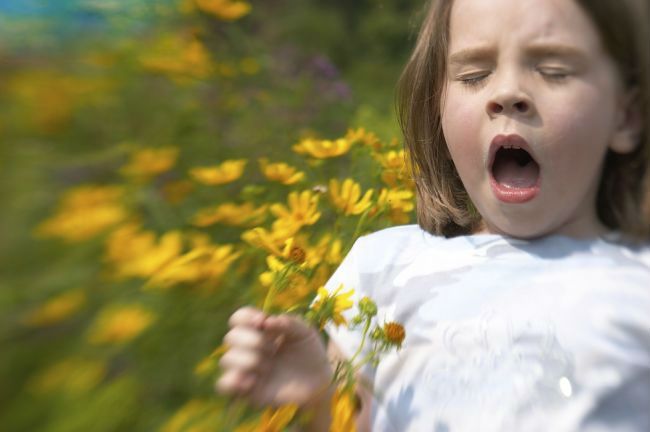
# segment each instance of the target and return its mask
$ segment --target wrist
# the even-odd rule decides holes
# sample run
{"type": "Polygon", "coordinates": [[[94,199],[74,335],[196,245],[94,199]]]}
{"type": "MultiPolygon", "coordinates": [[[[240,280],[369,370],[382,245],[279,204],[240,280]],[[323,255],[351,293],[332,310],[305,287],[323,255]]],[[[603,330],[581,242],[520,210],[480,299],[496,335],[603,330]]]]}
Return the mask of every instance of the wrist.
{"type": "Polygon", "coordinates": [[[315,393],[312,399],[300,408],[303,420],[301,430],[309,432],[329,432],[331,421],[331,403],[336,390],[335,386],[330,380],[315,393]]]}

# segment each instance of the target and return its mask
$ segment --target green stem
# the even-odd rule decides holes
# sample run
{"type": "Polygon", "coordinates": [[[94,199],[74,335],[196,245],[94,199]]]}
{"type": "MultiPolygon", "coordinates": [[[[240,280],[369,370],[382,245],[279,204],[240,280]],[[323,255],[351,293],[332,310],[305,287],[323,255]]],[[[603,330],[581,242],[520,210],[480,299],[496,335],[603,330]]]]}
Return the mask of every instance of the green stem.
{"type": "Polygon", "coordinates": [[[375,352],[373,351],[369,353],[357,364],[352,366],[355,373],[362,367],[366,364],[375,356],[375,352]]]}
{"type": "Polygon", "coordinates": [[[361,352],[364,346],[371,323],[371,318],[367,316],[362,336],[362,339],[360,344],[357,350],[351,358],[349,363],[353,363],[356,358],[361,352]]]}
{"type": "Polygon", "coordinates": [[[265,298],[262,309],[264,313],[268,313],[270,308],[271,307],[273,298],[275,294],[276,288],[275,290],[276,286],[275,282],[273,282],[265,298]]]}
{"type": "MultiPolygon", "coordinates": [[[[361,215],[358,220],[354,233],[350,238],[350,242],[353,243],[358,237],[360,233],[367,216],[371,208],[367,208],[361,215]]],[[[347,249],[351,248],[352,244],[351,243],[347,249]]]]}
{"type": "Polygon", "coordinates": [[[337,213],[337,215],[334,223],[333,234],[335,238],[338,238],[341,230],[342,218],[340,213],[337,213]]]}
{"type": "Polygon", "coordinates": [[[262,309],[264,313],[269,313],[272,306],[273,299],[278,290],[277,289],[278,286],[283,283],[289,272],[291,265],[285,265],[278,277],[273,281],[265,298],[262,309]]]}

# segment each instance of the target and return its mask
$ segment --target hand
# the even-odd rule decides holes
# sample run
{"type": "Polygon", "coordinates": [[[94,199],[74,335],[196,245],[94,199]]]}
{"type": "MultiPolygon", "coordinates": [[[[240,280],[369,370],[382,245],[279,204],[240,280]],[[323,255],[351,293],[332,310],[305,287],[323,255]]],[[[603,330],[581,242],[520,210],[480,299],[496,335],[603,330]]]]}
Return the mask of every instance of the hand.
{"type": "Polygon", "coordinates": [[[318,403],[329,394],[332,376],[332,372],[324,344],[318,332],[299,318],[289,315],[268,316],[258,309],[246,307],[236,311],[229,320],[230,330],[223,339],[229,350],[221,358],[220,365],[224,372],[215,385],[220,393],[246,398],[251,403],[261,406],[276,406],[293,403],[302,408],[318,403]]]}

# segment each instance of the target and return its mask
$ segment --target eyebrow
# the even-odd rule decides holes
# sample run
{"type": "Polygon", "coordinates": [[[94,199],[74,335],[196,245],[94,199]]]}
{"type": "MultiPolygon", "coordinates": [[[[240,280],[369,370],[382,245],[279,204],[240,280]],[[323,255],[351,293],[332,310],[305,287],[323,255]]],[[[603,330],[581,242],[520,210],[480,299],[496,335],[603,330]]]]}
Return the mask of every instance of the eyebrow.
{"type": "Polygon", "coordinates": [[[532,45],[526,48],[527,53],[530,57],[539,58],[557,57],[564,58],[569,58],[581,60],[585,61],[587,56],[584,51],[574,46],[562,44],[540,44],[538,45],[532,45]]]}
{"type": "Polygon", "coordinates": [[[494,57],[495,53],[495,49],[487,46],[483,46],[481,47],[477,47],[464,49],[451,54],[448,60],[449,64],[463,64],[471,62],[475,62],[486,61],[494,57]]]}
{"type": "MultiPolygon", "coordinates": [[[[525,48],[526,56],[534,58],[547,58],[551,57],[568,58],[572,58],[585,61],[587,55],[580,49],[570,45],[560,44],[549,44],[545,43],[531,45],[525,48]]],[[[496,50],[488,45],[464,49],[453,53],[449,57],[448,61],[450,65],[489,61],[495,56],[496,50]]]]}

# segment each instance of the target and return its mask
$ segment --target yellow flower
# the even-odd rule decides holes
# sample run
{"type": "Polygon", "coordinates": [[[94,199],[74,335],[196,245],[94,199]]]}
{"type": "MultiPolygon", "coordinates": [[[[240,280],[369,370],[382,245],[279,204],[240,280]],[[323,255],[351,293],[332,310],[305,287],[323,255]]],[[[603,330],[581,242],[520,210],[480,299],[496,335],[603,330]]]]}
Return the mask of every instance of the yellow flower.
{"type": "Polygon", "coordinates": [[[339,181],[335,179],[330,179],[329,190],[331,200],[335,207],[345,215],[358,215],[362,213],[372,205],[371,198],[374,191],[370,188],[361,198],[361,188],[359,184],[348,178],[340,185],[339,181]]]}
{"type": "Polygon", "coordinates": [[[79,242],[89,239],[124,220],[128,214],[127,210],[121,201],[123,194],[122,188],[115,186],[91,186],[87,185],[74,188],[66,192],[61,201],[55,214],[40,224],[36,229],[35,234],[46,237],[59,237],[68,242],[79,242]]]}
{"type": "Polygon", "coordinates": [[[308,303],[308,299],[313,297],[315,287],[311,280],[299,273],[293,273],[287,277],[283,287],[275,293],[273,297],[269,303],[269,307],[285,312],[291,311],[298,306],[306,306],[308,303]]]}
{"type": "Polygon", "coordinates": [[[130,161],[121,170],[123,174],[141,181],[146,180],[171,169],[176,162],[178,155],[178,148],[172,147],[163,147],[159,148],[146,148],[135,151],[131,157],[130,161]]]}
{"type": "Polygon", "coordinates": [[[108,305],[100,312],[92,325],[88,335],[88,340],[93,344],[108,344],[125,343],[130,341],[135,338],[150,326],[155,318],[151,312],[137,305],[115,306],[108,305]]]}
{"type": "Polygon", "coordinates": [[[405,338],[405,330],[403,326],[399,323],[395,322],[388,322],[383,325],[383,330],[386,340],[393,345],[400,346],[405,338]]]}
{"type": "Polygon", "coordinates": [[[328,234],[323,236],[315,246],[311,247],[308,245],[304,245],[306,252],[306,257],[305,259],[306,267],[313,268],[324,261],[327,265],[336,265],[340,263],[342,259],[341,252],[342,243],[340,239],[334,239],[333,241],[331,236],[328,234]]]}
{"type": "Polygon", "coordinates": [[[318,288],[318,296],[310,308],[310,312],[309,317],[311,322],[323,329],[327,322],[331,320],[337,326],[347,323],[342,314],[343,311],[350,309],[353,305],[351,298],[354,293],[353,289],[341,294],[343,287],[343,283],[335,290],[330,294],[325,287],[318,288]]]}
{"type": "Polygon", "coordinates": [[[352,142],[344,138],[340,138],[334,141],[328,140],[319,140],[308,138],[291,147],[296,153],[310,156],[317,159],[323,159],[337,157],[348,153],[351,147],[352,142]]]}
{"type": "Polygon", "coordinates": [[[406,164],[405,161],[405,154],[404,150],[396,151],[392,150],[382,154],[377,154],[375,157],[376,159],[384,169],[401,170],[405,169],[406,164]]]}
{"type": "Polygon", "coordinates": [[[349,129],[345,137],[348,140],[353,143],[357,142],[361,142],[362,144],[375,150],[379,150],[382,146],[382,144],[378,137],[372,132],[368,132],[363,128],[356,129],[349,129]]]}
{"type": "Polygon", "coordinates": [[[321,249],[317,250],[309,245],[306,236],[302,235],[300,236],[294,236],[289,238],[284,242],[284,246],[281,252],[280,257],[287,262],[290,262],[302,268],[312,268],[319,264],[323,258],[321,249]]]}
{"type": "Polygon", "coordinates": [[[294,233],[301,229],[304,225],[312,225],[317,222],[321,215],[318,209],[319,196],[311,191],[307,190],[300,193],[293,191],[288,196],[288,207],[278,203],[271,206],[270,210],[277,218],[273,225],[274,230],[293,232],[294,233]]]}
{"type": "Polygon", "coordinates": [[[142,231],[136,223],[129,223],[118,228],[107,238],[105,260],[113,266],[115,276],[119,278],[139,277],[146,278],[150,277],[172,260],[178,257],[182,250],[182,237],[180,232],[174,231],[166,233],[158,240],[153,232],[142,231]]]}
{"type": "Polygon", "coordinates": [[[398,209],[404,212],[409,212],[413,210],[415,206],[413,199],[414,195],[412,191],[408,190],[388,189],[382,189],[378,198],[378,204],[387,206],[393,209],[398,209]]]}
{"type": "Polygon", "coordinates": [[[331,419],[330,432],[356,432],[356,417],[357,409],[356,396],[352,390],[337,388],[331,402],[331,419]]]}
{"type": "Polygon", "coordinates": [[[276,257],[271,255],[267,257],[267,264],[270,271],[263,272],[259,277],[261,285],[267,288],[266,298],[264,304],[266,310],[290,311],[294,307],[304,303],[314,290],[314,286],[311,280],[299,272],[291,269],[288,264],[281,261],[276,257]]]}
{"type": "Polygon", "coordinates": [[[214,69],[214,65],[211,63],[209,52],[199,40],[194,38],[189,39],[173,34],[171,35],[166,35],[150,44],[147,50],[147,54],[141,57],[140,62],[143,67],[148,70],[164,74],[181,84],[185,83],[192,79],[200,79],[208,77],[214,69]]]}
{"type": "Polygon", "coordinates": [[[408,190],[386,189],[382,189],[378,198],[376,209],[387,209],[389,213],[389,219],[395,223],[406,223],[409,221],[409,217],[408,213],[413,211],[415,207],[414,199],[414,195],[412,191],[408,190]]]}
{"type": "Polygon", "coordinates": [[[267,256],[266,260],[269,271],[264,272],[260,274],[259,279],[262,286],[266,287],[270,287],[277,279],[279,275],[283,273],[287,266],[286,264],[271,254],[270,256],[267,256]]]}
{"type": "Polygon", "coordinates": [[[77,290],[63,293],[55,297],[29,313],[25,319],[25,323],[30,326],[45,326],[55,324],[69,317],[78,311],[86,302],[86,296],[83,291],[77,290]]]}
{"type": "Polygon", "coordinates": [[[197,167],[190,170],[190,176],[197,182],[207,185],[219,185],[233,182],[242,176],[247,161],[243,158],[238,160],[227,160],[220,164],[221,165],[206,167],[197,167]]]}
{"type": "Polygon", "coordinates": [[[252,424],[243,425],[235,430],[235,432],[280,432],[284,431],[296,414],[298,409],[297,405],[289,404],[280,407],[276,409],[268,408],[264,411],[260,420],[252,424]]]}
{"type": "MultiPolygon", "coordinates": [[[[228,21],[233,21],[241,18],[251,12],[251,5],[247,2],[243,1],[223,0],[189,0],[190,6],[194,6],[201,11],[212,15],[221,20],[228,21]]],[[[189,8],[187,5],[185,8],[189,8]]]]}
{"type": "Polygon", "coordinates": [[[340,239],[336,239],[330,243],[329,247],[325,256],[326,262],[331,265],[337,265],[341,263],[343,258],[341,253],[342,249],[342,242],[340,239]]]}
{"type": "Polygon", "coordinates": [[[285,242],[285,246],[282,252],[282,257],[289,261],[299,265],[305,264],[307,255],[305,248],[299,245],[294,237],[291,237],[285,242]]]}
{"type": "Polygon", "coordinates": [[[260,168],[265,177],[269,180],[279,182],[285,185],[289,185],[294,184],[304,179],[306,173],[298,171],[296,168],[284,163],[269,163],[266,158],[260,158],[259,161],[260,168]]]}
{"type": "MultiPolygon", "coordinates": [[[[324,260],[328,260],[332,251],[336,252],[337,245],[340,246],[341,241],[330,243],[330,236],[324,236],[315,247],[310,246],[304,236],[286,238],[282,250],[278,247],[277,243],[267,238],[272,243],[267,247],[261,246],[273,255],[266,259],[268,264],[272,260],[281,266],[274,270],[280,271],[287,263],[302,269],[306,268],[310,269],[314,268],[324,260]]],[[[274,268],[270,263],[269,268],[274,268]]],[[[264,233],[266,231],[258,227],[264,233]]]]}
{"type": "Polygon", "coordinates": [[[277,409],[268,409],[264,412],[260,423],[260,427],[263,431],[274,432],[280,432],[287,426],[296,414],[298,407],[294,404],[289,404],[280,407],[277,409]]]}
{"type": "Polygon", "coordinates": [[[197,363],[194,369],[194,373],[196,376],[203,377],[213,373],[217,370],[218,363],[210,356],[208,356],[204,358],[198,363],[197,363]]]}
{"type": "Polygon", "coordinates": [[[166,421],[159,432],[204,432],[215,431],[215,425],[219,425],[223,415],[223,407],[221,402],[212,400],[192,399],[186,403],[172,415],[170,419],[166,421]]]}
{"type": "Polygon", "coordinates": [[[15,112],[15,117],[3,116],[3,122],[5,126],[11,122],[16,122],[19,128],[34,129],[44,133],[55,133],[70,125],[73,115],[79,108],[102,104],[115,92],[115,79],[107,76],[109,74],[79,74],[75,75],[52,66],[42,65],[38,67],[21,67],[3,77],[2,89],[4,98],[11,101],[12,112],[15,112]]]}
{"type": "Polygon", "coordinates": [[[229,347],[224,343],[219,346],[209,355],[205,357],[196,365],[194,370],[194,374],[198,376],[206,376],[215,372],[218,366],[218,362],[222,355],[226,353],[229,347]]]}
{"type": "Polygon", "coordinates": [[[41,394],[45,394],[55,391],[62,390],[68,393],[78,394],[86,392],[97,386],[105,376],[107,371],[105,366],[102,362],[75,357],[72,357],[61,361],[47,368],[31,378],[27,383],[27,387],[32,393],[41,394]]]}
{"type": "Polygon", "coordinates": [[[382,180],[388,185],[394,188],[398,187],[398,182],[410,189],[414,189],[414,184],[412,176],[412,171],[408,159],[406,158],[404,150],[396,151],[392,150],[382,154],[375,155],[376,160],[379,162],[383,169],[381,176],[382,180]]]}
{"type": "Polygon", "coordinates": [[[177,284],[207,282],[211,284],[216,284],[225,273],[233,262],[241,256],[241,252],[235,252],[233,245],[209,245],[195,248],[187,253],[180,256],[167,264],[154,274],[148,282],[146,287],[156,287],[167,288],[177,284]]]}
{"type": "Polygon", "coordinates": [[[232,203],[225,203],[216,207],[208,208],[200,210],[194,217],[191,223],[196,226],[200,227],[204,227],[212,225],[216,223],[220,223],[231,226],[253,226],[261,224],[266,218],[268,206],[265,205],[257,208],[251,203],[246,203],[239,205],[232,203]]]}
{"type": "Polygon", "coordinates": [[[293,234],[287,231],[267,231],[266,229],[259,227],[243,232],[241,238],[252,246],[258,248],[262,248],[269,252],[278,256],[282,255],[281,245],[293,234]]]}

